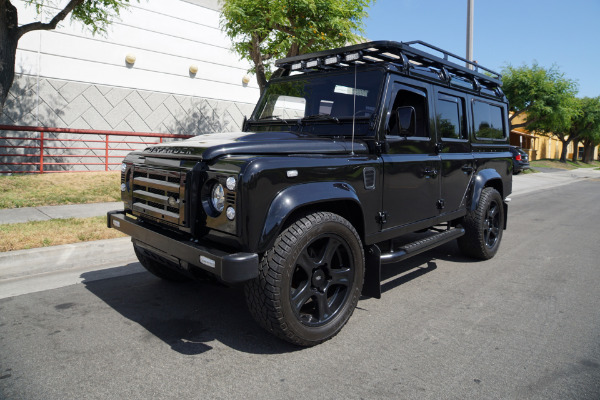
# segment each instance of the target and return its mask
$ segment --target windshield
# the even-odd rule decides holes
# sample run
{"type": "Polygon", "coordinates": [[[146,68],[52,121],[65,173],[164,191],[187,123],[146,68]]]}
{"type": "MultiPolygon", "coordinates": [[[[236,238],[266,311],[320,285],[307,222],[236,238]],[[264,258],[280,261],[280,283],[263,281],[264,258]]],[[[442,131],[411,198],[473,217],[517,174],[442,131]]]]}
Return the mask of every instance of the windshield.
{"type": "Polygon", "coordinates": [[[339,73],[304,75],[270,83],[253,118],[260,120],[303,119],[305,121],[331,121],[356,118],[369,118],[375,112],[383,80],[383,71],[379,70],[360,71],[356,77],[356,90],[355,87],[355,71],[347,71],[339,73]]]}

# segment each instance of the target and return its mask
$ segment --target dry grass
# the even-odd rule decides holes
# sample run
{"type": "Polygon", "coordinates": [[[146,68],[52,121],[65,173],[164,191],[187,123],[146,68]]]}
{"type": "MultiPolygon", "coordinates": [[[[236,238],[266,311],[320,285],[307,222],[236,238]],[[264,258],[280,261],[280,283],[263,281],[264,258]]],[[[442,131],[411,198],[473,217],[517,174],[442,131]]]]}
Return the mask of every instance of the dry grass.
{"type": "Polygon", "coordinates": [[[71,204],[78,204],[115,201],[120,201],[120,171],[115,171],[105,172],[67,173],[24,175],[0,176],[0,208],[13,208],[71,204]]]}
{"type": "Polygon", "coordinates": [[[117,238],[127,236],[116,230],[107,228],[105,215],[100,217],[86,218],[55,219],[44,221],[37,221],[25,223],[9,224],[0,225],[0,252],[51,246],[65,244],[97,240],[117,238]]]}

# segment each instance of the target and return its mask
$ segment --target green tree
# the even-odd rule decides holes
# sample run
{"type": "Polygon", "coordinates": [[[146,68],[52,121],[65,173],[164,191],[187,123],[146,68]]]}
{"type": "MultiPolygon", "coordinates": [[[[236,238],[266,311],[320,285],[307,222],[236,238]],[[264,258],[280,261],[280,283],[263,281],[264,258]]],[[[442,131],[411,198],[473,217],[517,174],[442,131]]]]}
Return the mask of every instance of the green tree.
{"type": "Polygon", "coordinates": [[[233,42],[233,49],[243,59],[250,61],[254,66],[250,71],[256,74],[258,84],[262,92],[271,73],[272,63],[278,59],[358,42],[363,31],[363,20],[367,15],[367,9],[375,0],[222,0],[221,27],[233,42]]]}
{"type": "MultiPolygon", "coordinates": [[[[584,145],[584,151],[583,162],[588,163],[592,161],[594,148],[600,144],[600,97],[590,98],[586,97],[582,99],[579,99],[581,112],[574,121],[573,125],[577,128],[577,136],[584,145]]],[[[577,151],[577,147],[575,146],[574,157],[577,151]]]]}
{"type": "Polygon", "coordinates": [[[512,129],[521,127],[546,136],[557,137],[563,145],[560,161],[566,162],[567,145],[576,138],[572,130],[573,120],[580,112],[579,108],[580,104],[576,101],[577,86],[576,82],[567,78],[555,67],[546,69],[534,63],[531,67],[524,65],[520,67],[509,66],[503,69],[503,89],[508,99],[512,114],[509,119],[512,129]],[[521,116],[522,122],[515,122],[521,116]]]}
{"type": "Polygon", "coordinates": [[[555,104],[554,112],[536,121],[529,126],[529,129],[541,135],[549,137],[556,137],[562,143],[562,147],[560,161],[566,163],[568,144],[577,139],[578,139],[578,131],[574,123],[581,112],[581,104],[574,95],[562,98],[560,103],[555,104]]]}
{"type": "Polygon", "coordinates": [[[79,21],[86,25],[92,33],[104,33],[109,23],[119,15],[120,10],[129,5],[130,0],[71,0],[61,9],[57,7],[63,1],[43,0],[24,0],[27,5],[35,5],[39,17],[45,10],[45,6],[60,10],[46,23],[38,21],[19,26],[17,8],[8,0],[0,0],[0,116],[8,94],[14,80],[15,60],[18,42],[22,36],[30,32],[40,30],[52,30],[71,13],[71,19],[79,21]]]}

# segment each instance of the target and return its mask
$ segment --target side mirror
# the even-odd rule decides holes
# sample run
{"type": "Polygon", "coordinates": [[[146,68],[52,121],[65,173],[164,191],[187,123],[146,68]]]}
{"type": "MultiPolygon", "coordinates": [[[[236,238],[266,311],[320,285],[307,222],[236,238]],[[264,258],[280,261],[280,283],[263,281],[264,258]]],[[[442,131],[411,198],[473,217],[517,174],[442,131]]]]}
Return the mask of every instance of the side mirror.
{"type": "Polygon", "coordinates": [[[416,112],[414,107],[410,106],[401,106],[396,111],[396,116],[398,123],[398,127],[400,131],[400,135],[405,136],[414,136],[415,132],[416,120],[416,112]]]}

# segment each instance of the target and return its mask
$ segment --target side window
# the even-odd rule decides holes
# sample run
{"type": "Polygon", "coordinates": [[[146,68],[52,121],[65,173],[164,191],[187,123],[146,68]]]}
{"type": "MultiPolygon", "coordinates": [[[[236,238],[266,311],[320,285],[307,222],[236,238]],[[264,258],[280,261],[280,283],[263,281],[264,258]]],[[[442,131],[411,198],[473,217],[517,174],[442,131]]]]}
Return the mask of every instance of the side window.
{"type": "Polygon", "coordinates": [[[399,125],[397,119],[396,110],[400,107],[413,107],[415,111],[415,118],[409,129],[410,132],[414,132],[410,136],[425,137],[429,137],[427,108],[428,109],[426,93],[427,92],[416,89],[412,90],[404,89],[399,89],[393,102],[388,127],[387,135],[400,135],[399,125]]]}
{"type": "Polygon", "coordinates": [[[461,139],[467,138],[464,120],[464,99],[454,96],[447,95],[442,93],[438,93],[438,97],[436,103],[436,125],[439,133],[442,138],[461,139]]]}
{"type": "Polygon", "coordinates": [[[488,139],[505,139],[504,132],[502,108],[498,106],[480,101],[475,100],[473,103],[473,114],[475,135],[477,138],[488,139]]]}

